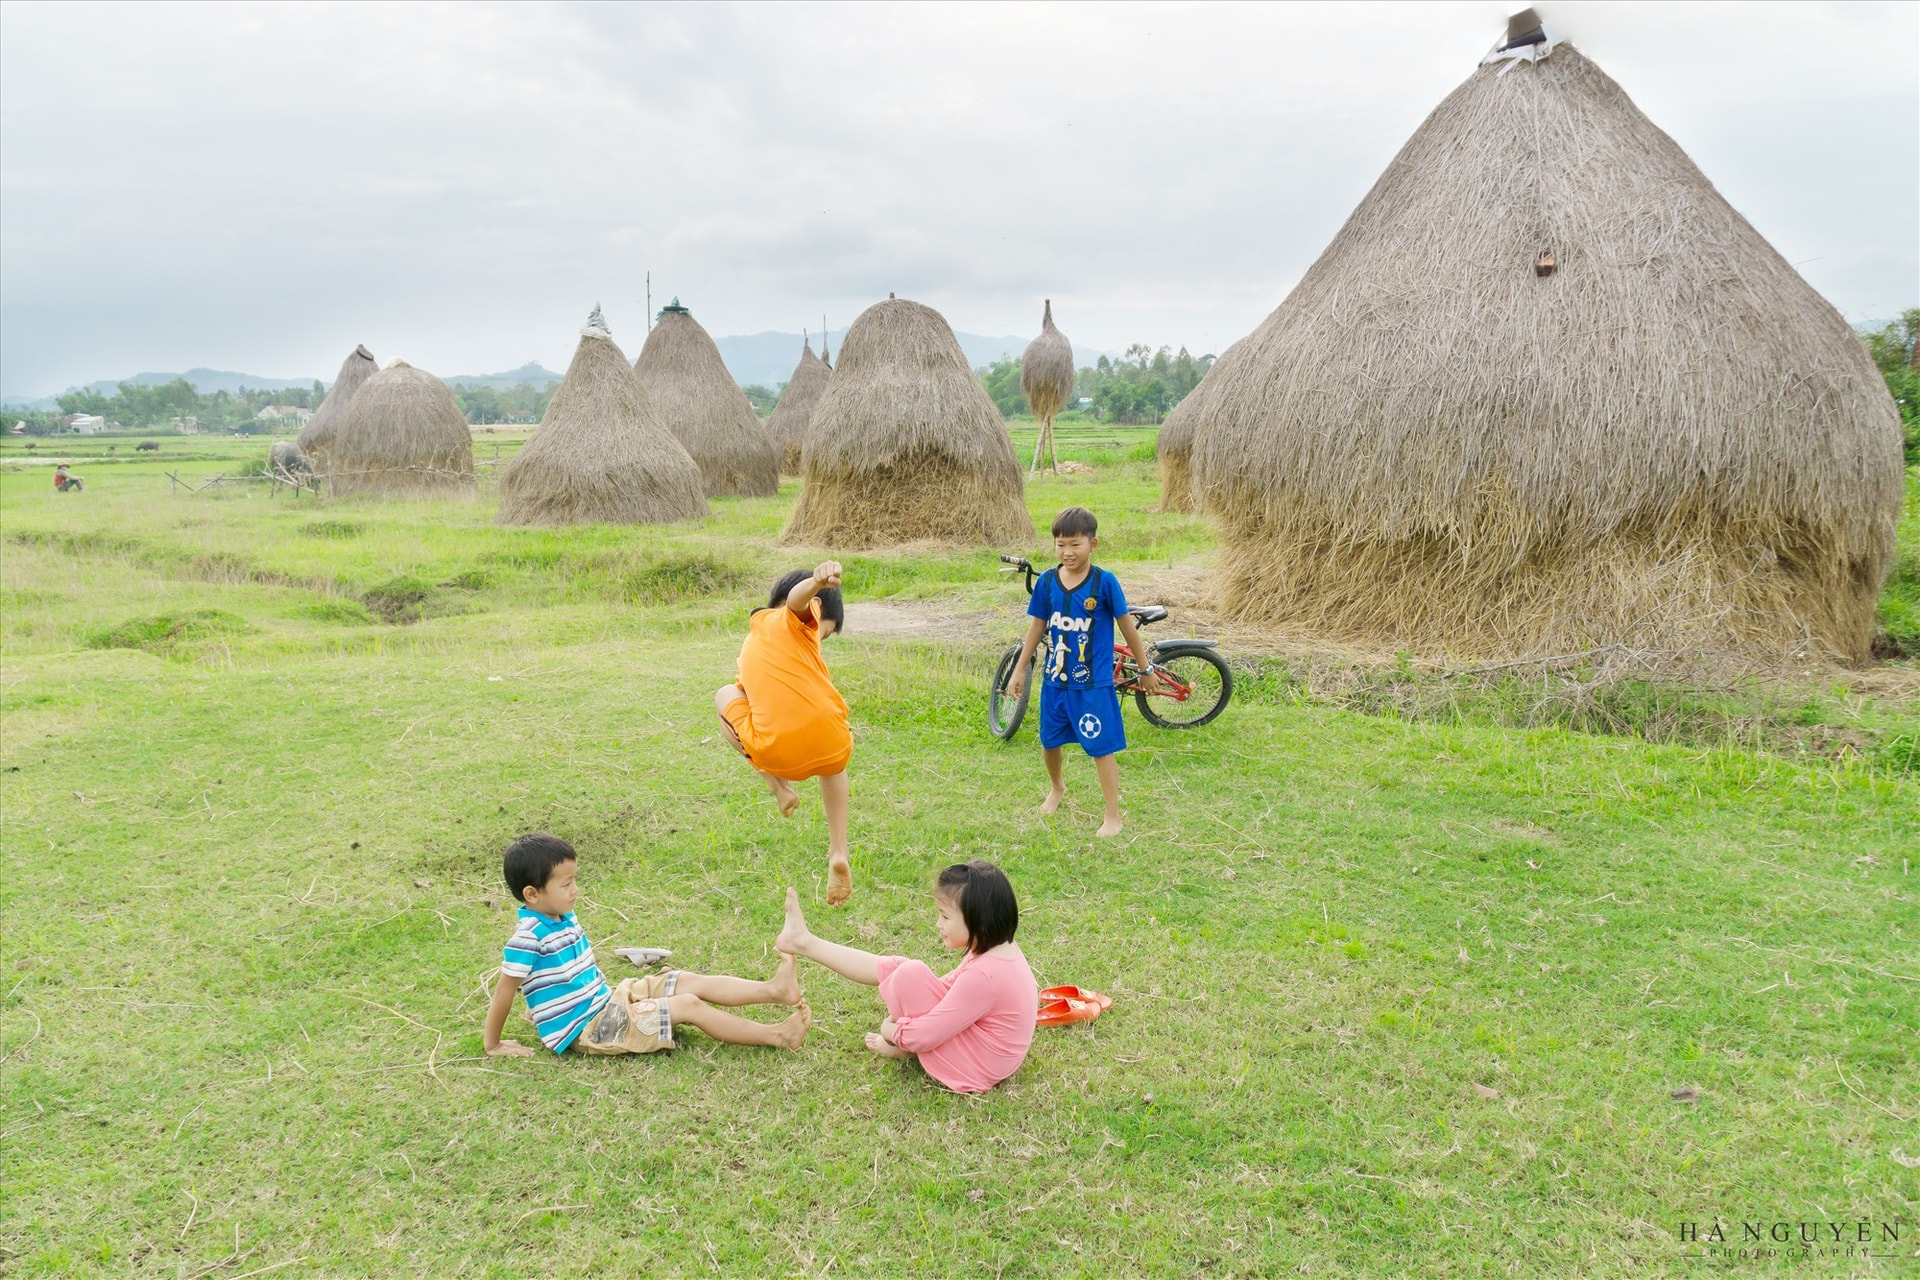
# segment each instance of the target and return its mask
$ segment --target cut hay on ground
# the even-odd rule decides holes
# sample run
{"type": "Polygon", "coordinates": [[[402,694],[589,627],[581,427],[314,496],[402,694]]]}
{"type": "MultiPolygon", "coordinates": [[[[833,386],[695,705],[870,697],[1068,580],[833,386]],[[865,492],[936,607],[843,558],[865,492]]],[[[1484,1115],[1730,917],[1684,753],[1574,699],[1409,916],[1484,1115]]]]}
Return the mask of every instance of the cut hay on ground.
{"type": "Polygon", "coordinates": [[[1054,448],[1053,419],[1072,399],[1076,379],[1071,342],[1054,325],[1049,298],[1044,305],[1042,333],[1025,348],[1020,363],[1020,384],[1033,415],[1042,422],[1029,472],[1037,471],[1042,457],[1046,457],[1052,470],[1059,471],[1054,448]]]}
{"type": "Polygon", "coordinates": [[[321,404],[302,428],[297,438],[297,446],[315,468],[324,473],[329,468],[334,441],[346,408],[361,385],[377,371],[377,361],[364,345],[358,345],[346,358],[321,404]]]}
{"type": "Polygon", "coordinates": [[[337,496],[471,497],[476,489],[470,429],[452,393],[438,377],[398,360],[365,380],[348,405],[336,435],[331,472],[332,493],[337,496]]]}
{"type": "Polygon", "coordinates": [[[1202,379],[1166,416],[1157,435],[1155,449],[1162,480],[1161,511],[1192,512],[1198,508],[1192,489],[1190,467],[1196,428],[1204,413],[1210,387],[1216,384],[1213,373],[1235,348],[1230,345],[1202,379]]]}
{"type": "Polygon", "coordinates": [[[573,360],[551,399],[538,430],[501,473],[501,505],[495,522],[502,525],[641,524],[696,519],[708,513],[700,471],[688,453],[661,421],[596,308],[582,332],[573,360]]]}
{"type": "Polygon", "coordinates": [[[805,485],[782,541],[832,547],[872,547],[927,540],[989,546],[1025,545],[1034,529],[1023,499],[1023,481],[1003,420],[969,365],[946,321],[929,306],[891,298],[865,310],[843,337],[840,363],[812,414],[804,456],[805,485]]]}
{"type": "Polygon", "coordinates": [[[803,339],[803,352],[772,414],[766,422],[766,430],[779,456],[779,468],[782,475],[801,475],[802,449],[810,416],[831,375],[831,370],[823,358],[815,358],[809,343],[803,339]]]}
{"type": "Polygon", "coordinates": [[[778,460],[770,437],[726,367],[707,331],[677,302],[663,310],[645,342],[635,366],[642,386],[668,429],[678,438],[702,471],[706,496],[772,496],[778,489],[778,460]]]}
{"type": "Polygon", "coordinates": [[[1864,661],[1879,590],[1888,568],[1903,478],[1899,421],[1881,379],[1849,326],[1718,193],[1684,153],[1590,60],[1563,43],[1538,62],[1482,67],[1432,113],[1282,305],[1210,373],[1192,458],[1198,497],[1221,531],[1220,601],[1238,617],[1335,638],[1465,654],[1542,654],[1645,641],[1784,657],[1809,650],[1864,661]]]}

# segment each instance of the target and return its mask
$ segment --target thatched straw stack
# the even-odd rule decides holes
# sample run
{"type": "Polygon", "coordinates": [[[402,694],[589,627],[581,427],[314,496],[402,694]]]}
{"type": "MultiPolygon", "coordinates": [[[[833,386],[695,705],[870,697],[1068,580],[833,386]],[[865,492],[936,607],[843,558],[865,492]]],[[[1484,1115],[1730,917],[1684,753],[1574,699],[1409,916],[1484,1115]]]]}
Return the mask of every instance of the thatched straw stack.
{"type": "Polygon", "coordinates": [[[1191,459],[1196,430],[1204,414],[1210,388],[1219,384],[1215,373],[1239,344],[1235,343],[1220,356],[1199,383],[1167,414],[1156,437],[1156,453],[1162,480],[1162,496],[1161,507],[1163,511],[1192,512],[1197,509],[1190,473],[1191,459]]]}
{"type": "Polygon", "coordinates": [[[327,471],[335,438],[346,408],[362,384],[378,370],[377,361],[364,345],[357,345],[344,361],[335,380],[318,408],[303,426],[297,438],[297,446],[305,457],[322,472],[327,471]]]}
{"type": "Polygon", "coordinates": [[[677,300],[662,310],[634,366],[641,384],[666,426],[690,453],[702,472],[706,496],[769,496],[778,492],[778,459],[768,433],[728,370],[708,333],[677,300]]]}
{"type": "Polygon", "coordinates": [[[877,546],[924,540],[999,546],[1025,544],[1034,532],[1024,501],[1023,482],[1003,420],[968,363],[950,328],[938,312],[915,302],[890,299],[866,309],[844,336],[840,362],[811,416],[804,457],[805,485],[782,541],[844,548],[877,546]]]}
{"type": "Polygon", "coordinates": [[[1674,141],[1644,117],[1618,85],[1572,47],[1559,43],[1536,62],[1482,66],[1428,117],[1283,304],[1211,372],[1192,461],[1200,500],[1223,530],[1219,599],[1238,617],[1350,639],[1461,653],[1555,655],[1612,646],[1677,654],[1688,646],[1768,658],[1806,651],[1864,660],[1903,486],[1899,421],[1883,384],[1851,328],[1718,193],[1674,141]]]}
{"type": "Polygon", "coordinates": [[[472,497],[476,487],[470,428],[451,391],[435,376],[397,360],[367,379],[349,402],[335,439],[331,471],[332,491],[335,496],[358,494],[419,497],[472,497]]]}
{"type": "Polygon", "coordinates": [[[1071,343],[1054,325],[1049,298],[1044,305],[1042,333],[1024,350],[1020,365],[1020,385],[1033,413],[1042,423],[1029,473],[1037,472],[1043,451],[1049,460],[1050,470],[1059,471],[1054,448],[1053,419],[1072,398],[1076,378],[1071,343]]]}
{"type": "Polygon", "coordinates": [[[766,424],[766,429],[779,456],[779,468],[782,475],[801,475],[802,449],[811,415],[832,374],[824,357],[815,357],[809,343],[803,339],[803,353],[766,424]]]}
{"type": "Polygon", "coordinates": [[[502,502],[495,522],[502,525],[565,525],[594,522],[627,524],[660,523],[697,518],[708,513],[699,469],[685,449],[662,423],[595,306],[566,375],[553,394],[537,432],[502,471],[502,502]]]}

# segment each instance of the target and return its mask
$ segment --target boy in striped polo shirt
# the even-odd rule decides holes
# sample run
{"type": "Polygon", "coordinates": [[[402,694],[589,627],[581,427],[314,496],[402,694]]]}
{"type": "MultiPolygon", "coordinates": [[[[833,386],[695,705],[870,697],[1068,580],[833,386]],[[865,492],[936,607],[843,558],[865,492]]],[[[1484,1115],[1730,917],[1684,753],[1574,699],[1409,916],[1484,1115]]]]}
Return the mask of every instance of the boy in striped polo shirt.
{"type": "Polygon", "coordinates": [[[490,1055],[533,1056],[533,1048],[500,1038],[517,992],[525,997],[528,1013],[542,1042],[555,1053],[644,1054],[672,1047],[675,1025],[692,1026],[721,1042],[798,1049],[811,1026],[811,1015],[796,978],[794,956],[782,954],[774,976],[765,982],[679,971],[623,980],[611,990],[597,968],[591,946],[572,911],[577,895],[578,858],[570,843],[552,835],[532,834],[517,839],[505,852],[504,871],[509,890],[521,904],[516,932],[507,943],[483,1032],[484,1049],[490,1055]],[[757,1023],[715,1007],[773,1003],[795,1007],[795,1012],[778,1024],[757,1023]]]}

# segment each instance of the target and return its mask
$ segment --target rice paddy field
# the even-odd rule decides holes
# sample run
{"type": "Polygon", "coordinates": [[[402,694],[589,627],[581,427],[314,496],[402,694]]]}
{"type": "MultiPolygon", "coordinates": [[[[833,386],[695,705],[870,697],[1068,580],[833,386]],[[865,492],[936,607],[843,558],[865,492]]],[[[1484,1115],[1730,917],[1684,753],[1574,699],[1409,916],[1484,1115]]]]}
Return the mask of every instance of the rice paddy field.
{"type": "MultiPolygon", "coordinates": [[[[748,610],[778,571],[829,552],[773,544],[796,496],[717,501],[705,522],[656,528],[496,529],[489,482],[475,504],[320,501],[241,482],[187,490],[265,456],[264,441],[166,438],[156,456],[82,440],[0,452],[0,1273],[25,1276],[1275,1276],[1915,1275],[1920,1272],[1920,723],[1906,666],[1795,674],[1790,688],[1637,693],[1743,710],[1674,733],[1517,712],[1524,687],[1481,686],[1433,701],[1330,697],[1287,656],[1236,651],[1241,687],[1220,721],[1190,734],[1155,730],[1128,711],[1124,835],[1102,843],[1092,768],[1070,758],[1068,806],[1049,820],[1034,730],[1002,745],[985,732],[986,681],[1024,605],[990,553],[925,547],[845,556],[849,601],[925,627],[854,626],[827,649],[855,722],[852,904],[822,906],[826,834],[814,786],[789,822],[718,734],[709,695],[730,676],[748,610]],[[882,1014],[873,992],[803,967],[816,1029],[797,1054],[716,1045],[689,1031],[675,1053],[635,1059],[484,1058],[479,1041],[488,980],[514,920],[498,868],[506,841],[543,828],[582,850],[580,916],[612,978],[616,945],[664,945],[685,967],[757,977],[770,972],[784,886],[797,886],[823,936],[941,964],[929,885],[945,863],[988,856],[1009,870],[1024,908],[1019,939],[1043,983],[1076,982],[1113,996],[1094,1024],[1042,1032],[1023,1071],[986,1097],[958,1098],[861,1045],[882,1014]],[[88,485],[56,497],[45,461],[61,448],[88,485]]],[[[1158,513],[1150,430],[1069,424],[1061,451],[1092,469],[1028,486],[1038,526],[1072,502],[1102,517],[1100,561],[1128,583],[1206,569],[1218,549],[1202,520],[1158,513]]],[[[1914,475],[1889,620],[1920,612],[1914,475]]],[[[478,459],[510,456],[525,433],[477,433],[478,459]]]]}

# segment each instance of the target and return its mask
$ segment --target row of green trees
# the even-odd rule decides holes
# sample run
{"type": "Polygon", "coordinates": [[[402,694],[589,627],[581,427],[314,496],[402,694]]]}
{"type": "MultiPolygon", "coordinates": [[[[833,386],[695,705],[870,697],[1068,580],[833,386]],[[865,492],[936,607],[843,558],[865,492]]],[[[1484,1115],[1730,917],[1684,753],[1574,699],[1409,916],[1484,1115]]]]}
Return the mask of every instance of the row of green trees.
{"type": "Polygon", "coordinates": [[[508,424],[536,424],[542,419],[553,390],[552,385],[538,390],[530,383],[523,382],[504,390],[482,387],[455,386],[451,388],[457,401],[470,424],[477,425],[508,424]]]}
{"type": "Polygon", "coordinates": [[[56,430],[66,416],[76,414],[96,415],[129,430],[166,429],[175,418],[196,418],[201,430],[250,432],[273,430],[255,417],[261,409],[275,404],[306,408],[316,408],[325,394],[325,386],[317,380],[309,386],[273,390],[242,388],[235,392],[220,390],[202,394],[182,378],[162,384],[119,383],[112,393],[90,390],[71,391],[56,398],[57,410],[8,414],[16,421],[25,421],[28,434],[44,435],[56,430]]]}
{"type": "Polygon", "coordinates": [[[1906,460],[1909,466],[1920,465],[1920,370],[1915,367],[1916,343],[1920,341],[1920,307],[1903,311],[1900,318],[1877,331],[1862,334],[1870,354],[1880,370],[1899,409],[1904,430],[1906,460]]]}
{"type": "MultiPolygon", "coordinates": [[[[1087,402],[1081,407],[1098,420],[1119,423],[1157,423],[1197,385],[1216,358],[1211,354],[1195,357],[1183,346],[1176,352],[1165,346],[1153,350],[1143,344],[1133,344],[1118,361],[1103,355],[1094,365],[1081,368],[1076,375],[1075,399],[1087,402]]],[[[1005,357],[978,372],[988,393],[1005,418],[1027,411],[1027,404],[1019,384],[1020,360],[1005,357]]]]}

